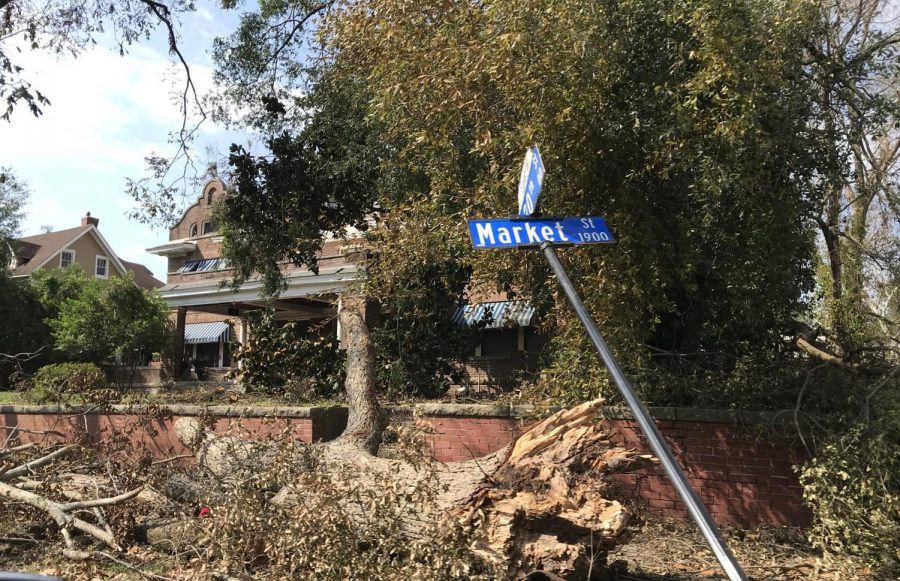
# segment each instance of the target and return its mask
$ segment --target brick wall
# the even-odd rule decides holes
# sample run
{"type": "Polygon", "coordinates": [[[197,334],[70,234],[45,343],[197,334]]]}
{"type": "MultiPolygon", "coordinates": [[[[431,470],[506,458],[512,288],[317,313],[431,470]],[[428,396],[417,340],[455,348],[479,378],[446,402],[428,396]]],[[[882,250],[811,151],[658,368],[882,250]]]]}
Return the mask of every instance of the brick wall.
{"type": "MultiPolygon", "coordinates": [[[[704,503],[718,523],[748,528],[761,524],[803,526],[809,523],[810,514],[802,505],[801,487],[791,467],[804,459],[796,443],[788,436],[773,433],[770,427],[775,414],[758,413],[735,414],[719,411],[661,408],[650,411],[704,503]]],[[[294,437],[306,442],[335,439],[346,425],[346,409],[338,407],[318,408],[280,408],[172,405],[168,409],[169,416],[154,420],[148,426],[130,412],[141,410],[141,406],[115,406],[111,413],[101,414],[44,406],[0,406],[2,425],[24,429],[8,441],[10,446],[17,442],[69,439],[84,432],[95,440],[133,428],[132,440],[148,447],[158,458],[188,453],[174,435],[172,427],[176,419],[207,413],[219,416],[214,426],[217,432],[235,431],[248,437],[261,437],[290,427],[294,437]]],[[[425,441],[438,461],[463,461],[487,455],[509,444],[528,423],[528,408],[521,406],[441,404],[416,405],[417,424],[426,430],[425,441]]],[[[629,499],[655,513],[670,517],[687,518],[687,513],[664,473],[657,467],[614,476],[611,490],[618,498],[629,499]]],[[[603,425],[609,432],[611,441],[644,453],[651,453],[635,422],[622,410],[605,408],[603,425]]]]}
{"type": "MultiPolygon", "coordinates": [[[[804,458],[792,438],[774,434],[764,426],[768,414],[745,414],[738,416],[718,411],[664,409],[653,411],[654,417],[672,417],[656,422],[691,482],[718,523],[748,528],[765,523],[776,525],[806,526],[811,516],[802,503],[802,489],[792,468],[804,458]]],[[[426,442],[435,458],[442,461],[463,461],[489,454],[510,443],[526,424],[521,409],[498,406],[453,406],[420,404],[418,424],[427,431],[426,442]]],[[[690,516],[661,468],[652,468],[612,477],[614,493],[660,515],[682,518],[690,516]]],[[[651,453],[636,423],[624,414],[608,410],[602,426],[609,431],[611,441],[647,454],[651,453]]]]}
{"type": "Polygon", "coordinates": [[[167,408],[168,413],[149,421],[135,412],[146,411],[142,405],[130,406],[114,406],[110,413],[86,413],[78,409],[60,409],[55,406],[0,406],[0,425],[18,428],[4,433],[13,435],[7,440],[7,445],[31,442],[60,442],[86,436],[93,442],[109,439],[115,434],[127,433],[132,444],[145,448],[158,459],[191,453],[176,437],[173,424],[180,418],[197,416],[205,412],[218,417],[213,425],[214,432],[222,434],[228,433],[257,440],[288,429],[292,438],[307,442],[334,439],[340,432],[335,433],[336,424],[342,430],[347,421],[344,409],[318,408],[241,408],[222,406],[205,407],[189,405],[174,405],[167,408]]]}

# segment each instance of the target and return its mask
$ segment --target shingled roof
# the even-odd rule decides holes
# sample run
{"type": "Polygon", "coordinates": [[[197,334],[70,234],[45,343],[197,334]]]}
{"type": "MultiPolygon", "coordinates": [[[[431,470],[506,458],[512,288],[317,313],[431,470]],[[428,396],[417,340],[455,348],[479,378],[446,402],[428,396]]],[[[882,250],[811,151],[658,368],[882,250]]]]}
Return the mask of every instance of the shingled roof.
{"type": "Polygon", "coordinates": [[[35,270],[43,266],[46,261],[80,237],[93,226],[89,224],[82,226],[30,236],[23,237],[17,241],[23,243],[25,252],[20,252],[19,248],[15,248],[17,257],[26,257],[31,254],[29,261],[13,269],[13,276],[29,275],[35,270]]]}
{"type": "Polygon", "coordinates": [[[27,236],[17,240],[13,245],[17,258],[24,258],[28,261],[19,265],[12,272],[13,276],[27,276],[43,266],[51,258],[93,229],[95,237],[100,245],[106,248],[112,258],[120,263],[124,269],[134,273],[135,283],[139,288],[160,288],[165,284],[155,278],[150,270],[142,264],[125,261],[114,254],[109,246],[97,230],[94,224],[89,223],[77,227],[35,235],[27,236]]]}

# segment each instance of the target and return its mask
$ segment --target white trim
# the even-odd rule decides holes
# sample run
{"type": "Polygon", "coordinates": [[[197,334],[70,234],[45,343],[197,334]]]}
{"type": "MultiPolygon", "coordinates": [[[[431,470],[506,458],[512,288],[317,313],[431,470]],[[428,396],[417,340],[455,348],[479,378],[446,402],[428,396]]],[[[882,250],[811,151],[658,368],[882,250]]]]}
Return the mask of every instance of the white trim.
{"type": "Polygon", "coordinates": [[[120,260],[109,244],[96,227],[91,226],[90,232],[101,245],[106,252],[108,257],[120,272],[120,275],[126,275],[129,271],[120,260]]]}
{"type": "Polygon", "coordinates": [[[93,273],[96,278],[104,279],[108,279],[110,275],[110,268],[111,262],[108,256],[98,254],[95,257],[94,273],[93,273]],[[102,274],[98,274],[99,262],[102,258],[105,262],[105,273],[101,275],[102,274]]]}
{"type": "Polygon", "coordinates": [[[59,268],[65,268],[70,266],[76,262],[76,250],[69,248],[64,248],[59,251],[59,268]],[[67,253],[67,252],[72,254],[72,258],[70,264],[65,266],[62,264],[63,260],[63,253],[67,253]]]}
{"type": "Polygon", "coordinates": [[[162,256],[182,256],[188,254],[196,249],[196,242],[184,239],[180,240],[172,241],[168,243],[144,249],[149,253],[162,256]]]}
{"type": "MultiPolygon", "coordinates": [[[[80,233],[64,245],[63,244],[60,248],[68,248],[85,235],[90,229],[86,229],[80,233]]],[[[41,263],[32,268],[31,273],[43,267],[53,258],[59,254],[59,249],[53,253],[49,256],[41,263]]]]}
{"type": "MultiPolygon", "coordinates": [[[[108,243],[99,231],[94,225],[91,225],[64,245],[59,247],[63,249],[70,247],[85,235],[90,232],[101,247],[107,254],[111,261],[123,275],[128,272],[108,243]]],[[[30,272],[31,273],[45,266],[51,259],[59,254],[59,249],[41,263],[31,269],[30,272]]]]}
{"type": "MultiPolygon", "coordinates": [[[[237,292],[221,285],[221,280],[214,279],[195,283],[171,284],[159,289],[160,294],[170,307],[187,307],[223,303],[253,301],[259,300],[263,282],[257,280],[245,282],[237,292]]],[[[341,291],[360,278],[361,271],[356,265],[337,268],[321,269],[318,275],[305,271],[287,279],[287,288],[278,296],[282,299],[307,296],[341,291]]]]}

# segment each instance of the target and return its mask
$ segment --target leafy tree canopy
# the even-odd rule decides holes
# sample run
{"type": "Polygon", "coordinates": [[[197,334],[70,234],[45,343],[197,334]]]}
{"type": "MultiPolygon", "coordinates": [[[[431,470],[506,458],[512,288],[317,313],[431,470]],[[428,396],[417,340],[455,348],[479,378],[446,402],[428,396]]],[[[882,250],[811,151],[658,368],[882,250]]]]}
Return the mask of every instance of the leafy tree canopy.
{"type": "MultiPolygon", "coordinates": [[[[620,243],[614,248],[571,249],[563,254],[589,305],[622,353],[635,362],[646,344],[665,351],[747,352],[772,350],[776,336],[802,308],[812,285],[812,241],[808,228],[813,207],[809,178],[820,159],[812,126],[812,85],[805,73],[806,47],[816,33],[817,6],[808,2],[722,3],[698,0],[631,0],[611,5],[558,1],[537,5],[519,0],[498,0],[486,3],[404,2],[375,0],[334,5],[267,4],[219,49],[219,73],[255,111],[254,124],[280,129],[265,160],[232,155],[236,192],[223,220],[227,248],[244,277],[286,259],[309,264],[322,234],[359,221],[364,212],[377,206],[383,219],[370,235],[369,293],[381,297],[424,281],[416,278],[424,262],[471,275],[456,277],[448,296],[498,290],[527,297],[542,308],[547,326],[561,338],[553,360],[562,384],[593,384],[603,374],[593,358],[584,358],[586,344],[536,253],[472,252],[464,222],[470,217],[511,215],[515,207],[515,183],[525,147],[539,143],[549,172],[543,195],[545,214],[606,215],[620,243]],[[299,49],[308,14],[321,15],[317,48],[299,49]],[[304,52],[315,55],[313,76],[297,64],[304,52]],[[303,95],[271,89],[304,85],[303,95]]],[[[447,316],[443,302],[430,315],[447,316]]]]}
{"type": "Polygon", "coordinates": [[[134,285],[133,275],[129,274],[107,280],[87,279],[81,284],[78,292],[60,302],[58,318],[48,320],[53,333],[57,349],[87,360],[100,361],[119,355],[129,356],[138,351],[151,352],[163,349],[167,336],[168,307],[155,291],[140,289],[134,285]]]}
{"type": "Polygon", "coordinates": [[[0,270],[0,276],[5,276],[7,267],[12,257],[11,253],[13,241],[20,233],[20,225],[24,215],[24,208],[30,195],[26,184],[19,180],[10,168],[0,166],[0,265],[4,266],[0,270]]]}

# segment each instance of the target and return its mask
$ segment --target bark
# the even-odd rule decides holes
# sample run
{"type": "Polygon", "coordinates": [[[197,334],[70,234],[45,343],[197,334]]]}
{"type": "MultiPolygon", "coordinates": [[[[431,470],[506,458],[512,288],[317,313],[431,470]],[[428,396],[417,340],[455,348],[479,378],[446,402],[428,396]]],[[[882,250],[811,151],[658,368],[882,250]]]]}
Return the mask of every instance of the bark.
{"type": "Polygon", "coordinates": [[[362,449],[372,454],[377,453],[383,428],[375,390],[375,357],[373,343],[366,321],[367,302],[362,296],[348,293],[343,295],[339,317],[346,342],[346,375],[345,388],[348,406],[348,420],[346,429],[338,440],[339,444],[362,449]]]}
{"type": "MultiPolygon", "coordinates": [[[[609,499],[609,475],[650,465],[654,459],[614,445],[596,421],[601,402],[597,400],[557,413],[526,430],[512,445],[485,458],[459,463],[433,464],[439,491],[433,513],[422,513],[402,524],[412,537],[434,518],[453,517],[468,523],[481,522],[475,552],[507,569],[510,576],[520,576],[537,569],[574,579],[585,579],[589,570],[599,575],[603,564],[590,562],[601,559],[612,547],[624,541],[630,513],[619,502],[609,499]]],[[[373,487],[387,476],[402,486],[412,487],[424,476],[421,467],[377,457],[339,440],[318,445],[328,470],[352,470],[364,483],[371,482],[373,487]]],[[[244,460],[229,461],[228,452],[247,444],[234,437],[207,435],[198,421],[184,418],[175,424],[186,443],[202,442],[197,459],[203,463],[215,458],[216,465],[209,468],[220,474],[233,473],[244,460]]],[[[288,485],[276,497],[275,502],[289,502],[291,495],[303,495],[303,491],[288,485]]],[[[259,443],[256,459],[266,459],[266,443],[259,443]]]]}

